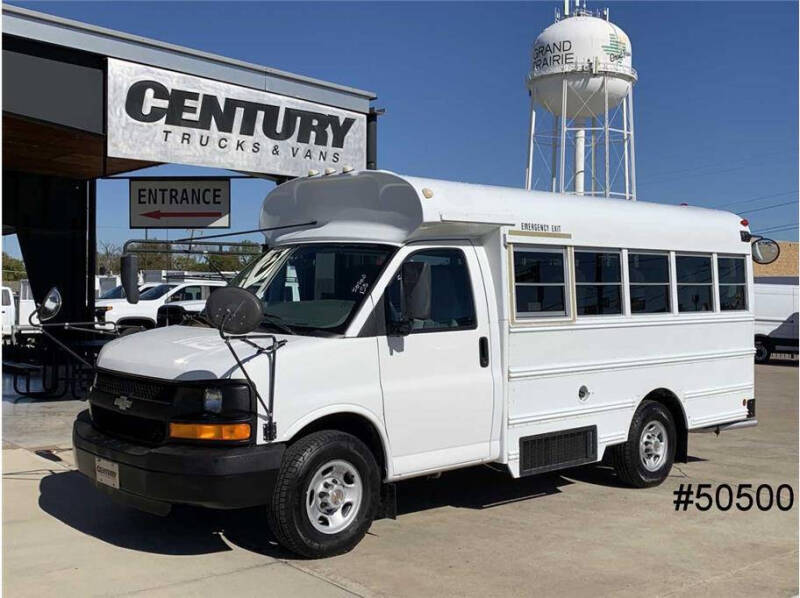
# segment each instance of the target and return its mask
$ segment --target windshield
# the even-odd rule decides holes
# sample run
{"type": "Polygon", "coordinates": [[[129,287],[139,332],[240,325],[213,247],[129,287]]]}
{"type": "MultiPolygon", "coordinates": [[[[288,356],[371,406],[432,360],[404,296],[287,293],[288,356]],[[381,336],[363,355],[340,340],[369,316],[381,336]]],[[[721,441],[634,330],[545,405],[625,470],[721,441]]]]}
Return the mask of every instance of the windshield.
{"type": "Polygon", "coordinates": [[[145,291],[140,295],[139,299],[147,301],[157,299],[161,297],[166,293],[177,286],[176,284],[160,284],[150,288],[145,291]]]}
{"type": "Polygon", "coordinates": [[[125,297],[124,288],[120,285],[112,288],[101,294],[99,298],[102,299],[120,299],[125,297]]]}
{"type": "Polygon", "coordinates": [[[315,331],[337,334],[343,333],[392,253],[393,247],[378,245],[354,244],[319,244],[272,249],[246,267],[230,284],[248,289],[261,299],[264,315],[263,326],[277,329],[282,332],[306,333],[315,331]]]}

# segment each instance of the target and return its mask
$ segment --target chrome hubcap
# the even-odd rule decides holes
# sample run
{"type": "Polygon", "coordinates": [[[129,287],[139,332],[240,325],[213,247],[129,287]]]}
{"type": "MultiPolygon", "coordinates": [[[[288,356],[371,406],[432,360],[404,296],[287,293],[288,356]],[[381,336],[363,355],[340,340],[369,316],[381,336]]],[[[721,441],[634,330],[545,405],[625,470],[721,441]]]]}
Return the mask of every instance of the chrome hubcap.
{"type": "Polygon", "coordinates": [[[665,427],[660,421],[651,421],[645,426],[640,439],[640,458],[643,466],[649,471],[653,472],[658,470],[663,464],[666,459],[668,444],[667,432],[665,427]]]}
{"type": "Polygon", "coordinates": [[[312,477],[306,491],[306,511],[312,525],[317,531],[327,534],[335,534],[347,528],[355,518],[361,505],[363,494],[363,486],[361,478],[355,467],[347,461],[341,460],[335,460],[326,463],[319,468],[312,477]]]}

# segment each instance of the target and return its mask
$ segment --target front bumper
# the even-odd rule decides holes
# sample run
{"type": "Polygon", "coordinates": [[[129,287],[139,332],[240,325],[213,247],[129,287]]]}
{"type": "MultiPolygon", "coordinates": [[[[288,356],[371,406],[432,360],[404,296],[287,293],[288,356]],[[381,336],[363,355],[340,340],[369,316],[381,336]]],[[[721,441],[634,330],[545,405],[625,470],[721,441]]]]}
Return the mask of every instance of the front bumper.
{"type": "Polygon", "coordinates": [[[98,488],[119,501],[142,510],[163,515],[168,513],[172,504],[186,504],[225,509],[251,507],[269,502],[285,448],[283,443],[254,446],[222,446],[208,447],[192,445],[165,445],[154,447],[131,443],[108,435],[94,428],[88,411],[83,411],[77,417],[73,427],[73,442],[76,464],[80,472],[92,480],[98,488]],[[95,467],[97,457],[116,463],[119,469],[119,490],[97,482],[95,467]]]}

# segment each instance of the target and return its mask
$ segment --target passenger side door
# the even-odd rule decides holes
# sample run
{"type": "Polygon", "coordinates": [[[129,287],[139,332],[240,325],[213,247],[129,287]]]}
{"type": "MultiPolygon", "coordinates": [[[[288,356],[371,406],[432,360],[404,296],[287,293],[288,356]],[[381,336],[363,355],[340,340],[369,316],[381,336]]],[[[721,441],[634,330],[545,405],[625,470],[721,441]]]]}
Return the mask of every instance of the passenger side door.
{"type": "Polygon", "coordinates": [[[489,330],[486,298],[475,252],[470,244],[455,246],[418,246],[404,249],[404,260],[429,264],[431,276],[430,318],[413,321],[411,331],[407,336],[391,335],[392,325],[400,316],[400,267],[393,275],[378,306],[385,320],[386,332],[379,335],[378,344],[385,419],[395,474],[406,475],[483,460],[489,457],[493,406],[493,380],[489,360],[489,330]]]}

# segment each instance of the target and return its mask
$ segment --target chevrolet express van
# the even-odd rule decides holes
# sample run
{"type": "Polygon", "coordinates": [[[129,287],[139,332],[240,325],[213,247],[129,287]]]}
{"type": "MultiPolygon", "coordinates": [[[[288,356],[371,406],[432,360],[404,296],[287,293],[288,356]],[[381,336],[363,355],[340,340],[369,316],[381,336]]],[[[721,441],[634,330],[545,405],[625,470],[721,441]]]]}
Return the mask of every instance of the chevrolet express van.
{"type": "Polygon", "coordinates": [[[686,461],[689,431],[755,426],[751,236],[739,215],[706,209],[553,194],[408,177],[382,171],[296,179],[276,187],[264,200],[260,218],[268,249],[208,300],[205,317],[113,340],[100,353],[88,408],[73,425],[77,467],[102,490],[135,507],[165,515],[174,503],[226,508],[266,505],[272,532],[286,548],[311,558],[341,553],[355,547],[378,515],[392,515],[394,481],[487,463],[504,467],[513,478],[607,460],[630,487],[647,487],[663,482],[675,461],[686,461]]]}

